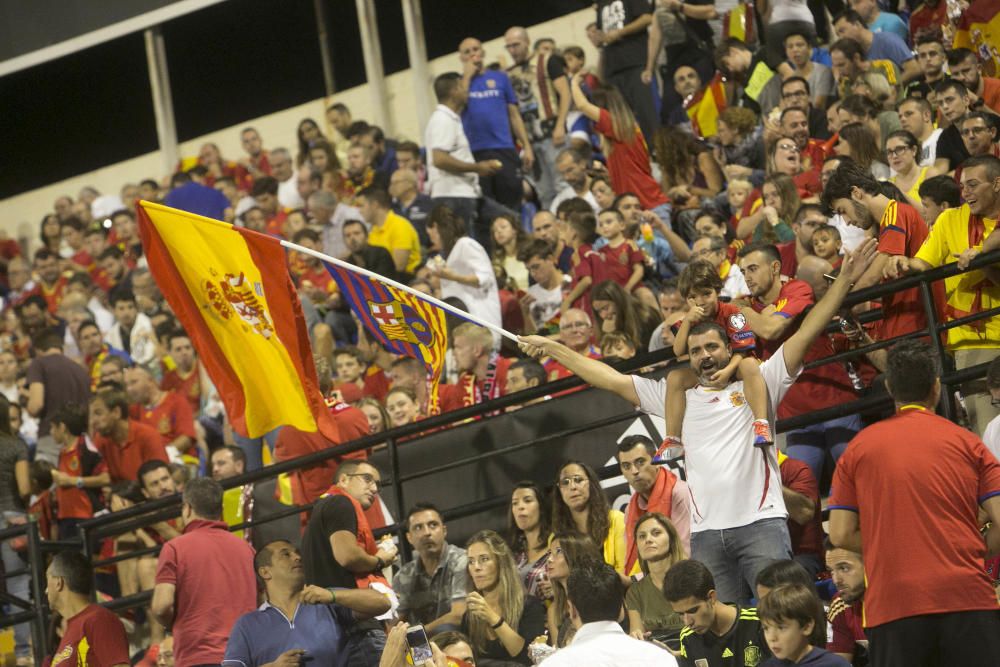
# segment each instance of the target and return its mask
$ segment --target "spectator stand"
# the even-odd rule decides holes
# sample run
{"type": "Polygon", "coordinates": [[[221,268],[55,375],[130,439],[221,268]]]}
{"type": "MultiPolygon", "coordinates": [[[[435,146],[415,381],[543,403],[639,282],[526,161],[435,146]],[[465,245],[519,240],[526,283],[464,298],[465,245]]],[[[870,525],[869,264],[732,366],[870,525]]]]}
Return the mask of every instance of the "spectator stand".
{"type": "MultiPolygon", "coordinates": [[[[593,392],[575,392],[504,414],[503,409],[586,385],[579,377],[570,377],[350,442],[223,481],[224,489],[274,479],[279,475],[384,443],[387,447],[372,458],[376,467],[386,462],[389,473],[385,496],[397,518],[405,515],[407,497],[425,499],[415,488],[424,480],[475,465],[481,473],[484,463],[495,459],[502,473],[516,473],[495,478],[505,486],[497,493],[443,509],[443,518],[453,527],[457,542],[484,524],[484,515],[499,514],[509,504],[509,487],[520,478],[510,464],[529,451],[546,452],[552,470],[568,451],[557,444],[573,439],[573,456],[585,459],[578,450],[586,435],[602,444],[603,457],[595,466],[602,481],[620,476],[617,465],[603,465],[608,459],[608,429],[637,418],[636,411],[622,400],[593,392]],[[589,405],[601,405],[604,413],[574,409],[573,403],[590,395],[589,405]],[[427,451],[436,441],[440,451],[437,465],[427,451]],[[464,456],[454,443],[461,443],[474,452],[464,456]],[[579,416],[588,413],[598,418],[585,421],[579,416]],[[531,431],[536,428],[545,434],[536,437],[531,431]],[[468,521],[468,530],[463,532],[462,520],[468,521]],[[518,432],[528,436],[517,440],[518,432]]],[[[80,540],[42,542],[34,521],[0,531],[0,540],[26,537],[33,599],[45,601],[45,554],[67,547],[81,547],[92,560],[99,554],[98,541],[180,515],[180,494],[86,520],[80,526],[80,540]]],[[[929,328],[808,363],[807,368],[842,360],[891,346],[896,340],[931,335],[939,355],[945,355],[940,333],[961,325],[1000,314],[1000,307],[944,323],[938,322],[929,284],[963,272],[954,263],[852,293],[845,301],[846,307],[914,286],[921,288],[929,328]]],[[[779,433],[851,414],[876,412],[892,406],[892,398],[884,393],[776,422],[779,433]]],[[[6,595],[2,597],[25,610],[1,619],[0,628],[31,621],[37,656],[47,652],[49,610],[44,602],[35,604],[6,595]]],[[[942,375],[943,414],[950,419],[955,418],[954,387],[985,376],[988,363],[942,375]]],[[[619,372],[647,372],[651,366],[658,366],[652,373],[660,376],[676,365],[665,349],[613,365],[619,372]]],[[[312,503],[283,510],[230,527],[235,530],[259,526],[310,511],[312,503]]],[[[431,480],[430,486],[453,497],[468,489],[476,497],[493,485],[468,478],[465,489],[441,480],[431,480]]],[[[148,591],[103,603],[109,610],[121,611],[149,604],[152,592],[148,591]]],[[[159,546],[92,561],[95,568],[158,552],[159,546]]],[[[375,531],[376,535],[395,534],[407,559],[410,555],[404,525],[397,523],[375,531]]],[[[1000,251],[973,259],[966,271],[1000,262],[1000,251]]],[[[532,462],[525,476],[538,478],[549,470],[532,462]]],[[[651,420],[642,419],[652,438],[659,437],[651,420]]],[[[877,319],[881,313],[875,310],[860,319],[877,319]]],[[[25,574],[23,569],[4,576],[25,574]]]]}

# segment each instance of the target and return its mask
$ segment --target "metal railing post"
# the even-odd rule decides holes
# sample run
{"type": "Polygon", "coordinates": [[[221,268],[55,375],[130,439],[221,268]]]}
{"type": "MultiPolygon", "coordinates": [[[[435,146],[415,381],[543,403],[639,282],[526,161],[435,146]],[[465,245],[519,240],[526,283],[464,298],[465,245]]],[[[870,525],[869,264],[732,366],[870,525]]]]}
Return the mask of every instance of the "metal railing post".
{"type": "Polygon", "coordinates": [[[400,527],[396,532],[403,557],[402,562],[410,558],[410,551],[408,542],[405,538],[404,519],[405,514],[400,465],[399,461],[398,446],[396,438],[389,437],[386,441],[389,452],[390,472],[395,500],[394,504],[396,524],[400,527]]]}
{"type": "Polygon", "coordinates": [[[48,654],[47,607],[45,576],[46,565],[36,518],[31,517],[27,526],[27,543],[30,568],[30,582],[34,616],[31,622],[32,645],[36,664],[40,665],[48,654]]]}
{"type": "MultiPolygon", "coordinates": [[[[946,349],[941,339],[941,334],[938,330],[938,324],[936,310],[930,281],[921,281],[920,286],[921,297],[927,320],[927,328],[932,344],[940,362],[943,362],[947,355],[946,349]]],[[[941,390],[944,397],[943,406],[944,417],[953,422],[954,418],[953,393],[949,384],[943,382],[941,390]]]]}

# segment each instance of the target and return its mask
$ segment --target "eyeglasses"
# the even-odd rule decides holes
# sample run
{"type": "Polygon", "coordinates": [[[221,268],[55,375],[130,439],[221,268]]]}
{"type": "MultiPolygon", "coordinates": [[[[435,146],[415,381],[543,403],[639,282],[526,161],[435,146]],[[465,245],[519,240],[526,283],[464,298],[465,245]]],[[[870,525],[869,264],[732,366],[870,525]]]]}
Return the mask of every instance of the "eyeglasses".
{"type": "Polygon", "coordinates": [[[971,127],[965,128],[960,131],[961,136],[966,137],[971,137],[985,132],[989,129],[984,126],[975,126],[971,127]]]}
{"type": "Polygon", "coordinates": [[[789,99],[799,97],[807,97],[809,93],[804,90],[799,90],[797,91],[792,91],[782,94],[782,98],[789,99]]]}
{"type": "Polygon", "coordinates": [[[799,152],[799,149],[797,145],[793,144],[782,143],[777,145],[777,148],[782,150],[794,152],[799,152]]]}
{"type": "Polygon", "coordinates": [[[900,156],[912,148],[908,146],[899,146],[895,148],[886,148],[886,155],[889,157],[896,157],[900,156]]]}
{"type": "Polygon", "coordinates": [[[349,473],[345,476],[352,477],[357,477],[361,478],[366,485],[373,486],[377,488],[382,488],[382,482],[380,479],[376,479],[372,474],[366,473],[349,473]]]}
{"type": "Polygon", "coordinates": [[[579,475],[559,479],[559,485],[564,488],[568,488],[571,486],[580,486],[589,482],[586,477],[579,475]]]}

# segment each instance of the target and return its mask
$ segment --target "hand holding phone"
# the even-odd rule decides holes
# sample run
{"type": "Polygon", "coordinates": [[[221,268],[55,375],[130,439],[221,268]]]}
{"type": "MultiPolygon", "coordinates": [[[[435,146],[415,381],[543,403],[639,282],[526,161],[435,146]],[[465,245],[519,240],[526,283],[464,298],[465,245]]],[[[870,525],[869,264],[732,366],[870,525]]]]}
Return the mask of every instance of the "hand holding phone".
{"type": "Polygon", "coordinates": [[[414,625],[407,628],[406,637],[412,659],[414,665],[421,665],[424,661],[433,659],[433,652],[431,648],[425,631],[423,625],[414,625]]]}

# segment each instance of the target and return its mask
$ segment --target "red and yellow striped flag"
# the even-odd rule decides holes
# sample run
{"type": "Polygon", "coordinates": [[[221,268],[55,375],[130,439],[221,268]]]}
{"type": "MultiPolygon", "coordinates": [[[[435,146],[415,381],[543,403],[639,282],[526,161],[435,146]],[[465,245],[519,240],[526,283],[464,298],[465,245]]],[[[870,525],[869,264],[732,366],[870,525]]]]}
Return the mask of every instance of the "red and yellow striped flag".
{"type": "Polygon", "coordinates": [[[706,87],[691,97],[685,104],[685,109],[691,122],[693,132],[698,136],[704,138],[713,137],[717,132],[717,123],[719,115],[726,107],[726,96],[721,74],[717,73],[706,87]]]}
{"type": "Polygon", "coordinates": [[[191,339],[222,400],[235,431],[250,437],[257,437],[286,424],[307,432],[321,431],[330,440],[338,442],[338,430],[323,401],[318,384],[306,325],[296,291],[286,268],[285,253],[277,239],[232,225],[142,200],[137,206],[139,229],[151,273],[191,339]]]}

